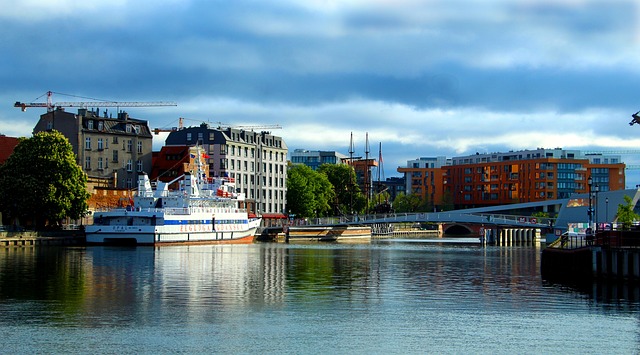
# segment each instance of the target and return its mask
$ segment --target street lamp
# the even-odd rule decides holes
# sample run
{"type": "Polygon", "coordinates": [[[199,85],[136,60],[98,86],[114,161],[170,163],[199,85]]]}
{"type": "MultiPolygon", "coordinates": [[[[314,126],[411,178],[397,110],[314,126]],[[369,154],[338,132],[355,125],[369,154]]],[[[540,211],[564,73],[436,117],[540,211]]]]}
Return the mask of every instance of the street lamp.
{"type": "Polygon", "coordinates": [[[607,226],[609,222],[608,217],[608,204],[609,200],[607,196],[605,199],[606,208],[605,213],[606,218],[604,219],[606,219],[605,222],[607,226]]]}
{"type": "Polygon", "coordinates": [[[595,229],[597,232],[598,228],[598,198],[599,186],[597,183],[594,188],[594,213],[595,219],[594,217],[595,225],[595,229]]]}
{"type": "Polygon", "coordinates": [[[588,212],[587,210],[588,218],[588,227],[587,229],[588,233],[586,234],[591,234],[592,229],[592,190],[593,180],[591,176],[590,175],[587,181],[588,185],[588,196],[589,200],[588,205],[588,212]]]}

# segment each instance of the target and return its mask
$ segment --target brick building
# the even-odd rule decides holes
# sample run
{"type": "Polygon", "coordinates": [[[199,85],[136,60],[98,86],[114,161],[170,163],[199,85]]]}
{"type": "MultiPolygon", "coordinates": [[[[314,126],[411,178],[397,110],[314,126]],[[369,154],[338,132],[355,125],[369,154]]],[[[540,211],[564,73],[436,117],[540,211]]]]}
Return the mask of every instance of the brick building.
{"type": "Polygon", "coordinates": [[[590,190],[586,180],[590,177],[601,192],[625,189],[625,165],[617,155],[585,154],[577,150],[551,149],[535,149],[502,153],[480,154],[452,158],[441,166],[416,166],[409,162],[411,166],[398,168],[398,172],[403,172],[407,180],[407,193],[417,193],[423,196],[430,196],[435,205],[439,205],[448,196],[452,201],[456,208],[467,208],[568,198],[575,193],[586,193],[590,190]]]}

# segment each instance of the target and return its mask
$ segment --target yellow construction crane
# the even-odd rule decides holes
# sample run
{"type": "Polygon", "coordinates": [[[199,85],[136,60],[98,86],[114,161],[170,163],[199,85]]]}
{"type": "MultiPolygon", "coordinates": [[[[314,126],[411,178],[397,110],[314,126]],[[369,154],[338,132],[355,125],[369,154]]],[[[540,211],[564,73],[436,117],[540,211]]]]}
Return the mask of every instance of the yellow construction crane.
{"type": "MultiPolygon", "coordinates": [[[[40,102],[26,103],[15,101],[14,107],[20,108],[24,112],[29,107],[38,107],[47,108],[48,113],[52,111],[57,107],[78,107],[82,108],[95,107],[140,107],[163,106],[177,106],[176,102],[128,102],[106,101],[100,101],[100,100],[85,102],[57,102],[53,103],[52,97],[53,93],[51,90],[46,93],[47,97],[47,103],[40,102]]],[[[71,97],[75,95],[67,95],[71,97]]]]}

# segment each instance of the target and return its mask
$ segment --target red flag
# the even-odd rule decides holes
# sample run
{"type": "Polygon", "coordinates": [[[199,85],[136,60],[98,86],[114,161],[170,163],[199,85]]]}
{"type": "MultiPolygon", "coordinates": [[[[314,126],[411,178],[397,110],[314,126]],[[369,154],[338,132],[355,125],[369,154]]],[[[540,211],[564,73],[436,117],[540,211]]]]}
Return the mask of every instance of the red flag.
{"type": "Polygon", "coordinates": [[[205,153],[202,153],[202,157],[206,159],[210,158],[210,156],[205,153]]]}

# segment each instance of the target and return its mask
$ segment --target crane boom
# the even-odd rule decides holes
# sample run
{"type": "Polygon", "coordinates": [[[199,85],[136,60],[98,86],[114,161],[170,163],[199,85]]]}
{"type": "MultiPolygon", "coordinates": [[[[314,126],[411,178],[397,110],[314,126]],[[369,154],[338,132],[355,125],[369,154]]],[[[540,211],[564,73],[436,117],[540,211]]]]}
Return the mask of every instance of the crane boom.
{"type": "Polygon", "coordinates": [[[177,106],[176,102],[129,102],[107,101],[70,102],[59,102],[53,103],[51,98],[53,93],[50,90],[47,94],[47,102],[45,103],[41,102],[25,103],[18,101],[14,102],[14,107],[20,108],[24,112],[29,107],[38,107],[47,108],[48,111],[52,111],[56,107],[78,107],[82,108],[95,107],[140,107],[163,106],[177,106]]]}

